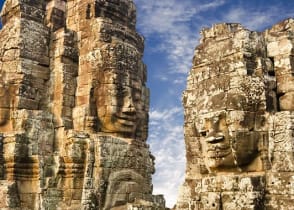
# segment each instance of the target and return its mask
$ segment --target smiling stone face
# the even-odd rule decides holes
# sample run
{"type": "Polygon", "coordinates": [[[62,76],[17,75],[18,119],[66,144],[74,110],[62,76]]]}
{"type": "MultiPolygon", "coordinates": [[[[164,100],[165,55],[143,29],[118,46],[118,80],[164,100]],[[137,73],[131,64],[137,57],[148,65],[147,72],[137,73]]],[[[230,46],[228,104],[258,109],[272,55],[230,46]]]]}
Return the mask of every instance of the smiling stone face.
{"type": "Polygon", "coordinates": [[[262,119],[264,112],[264,105],[265,101],[264,92],[265,86],[261,78],[257,75],[249,75],[245,74],[237,77],[228,73],[229,74],[222,74],[217,77],[199,80],[192,85],[189,90],[184,92],[184,105],[186,108],[186,136],[191,139],[191,149],[194,154],[190,158],[198,157],[201,153],[201,164],[211,172],[215,172],[259,170],[259,164],[256,168],[253,161],[258,159],[260,152],[258,147],[260,138],[262,135],[260,128],[264,125],[262,119]],[[195,148],[199,148],[197,152],[195,148]]]}
{"type": "Polygon", "coordinates": [[[96,88],[97,96],[96,104],[97,108],[97,113],[100,125],[101,132],[115,133],[119,133],[124,134],[129,137],[133,137],[137,127],[140,123],[139,112],[143,110],[141,109],[142,101],[142,91],[139,87],[138,89],[134,87],[117,85],[109,84],[101,84],[96,88]],[[110,100],[113,104],[108,104],[110,100]],[[107,93],[102,95],[103,92],[107,93]]]}
{"type": "Polygon", "coordinates": [[[215,171],[226,170],[233,168],[241,167],[251,162],[255,158],[258,153],[258,143],[259,137],[258,133],[254,131],[255,117],[253,113],[241,111],[233,111],[227,112],[223,110],[221,111],[216,111],[205,114],[202,114],[196,117],[195,126],[196,130],[196,134],[200,141],[205,164],[210,171],[215,171]]]}
{"type": "Polygon", "coordinates": [[[258,155],[258,144],[260,137],[260,135],[256,128],[261,126],[259,120],[258,108],[260,105],[262,100],[261,93],[263,89],[263,83],[259,82],[258,78],[248,78],[243,79],[240,84],[240,88],[235,88],[228,91],[219,92],[197,97],[195,105],[195,114],[194,119],[195,135],[200,142],[202,155],[207,169],[215,172],[236,170],[250,164],[258,155]]]}
{"type": "Polygon", "coordinates": [[[145,85],[144,76],[144,65],[137,61],[136,57],[139,57],[139,52],[133,47],[118,43],[119,44],[105,45],[100,53],[104,64],[99,69],[97,76],[98,81],[94,91],[94,96],[96,104],[99,131],[123,137],[145,140],[147,136],[148,106],[148,90],[145,85]]]}

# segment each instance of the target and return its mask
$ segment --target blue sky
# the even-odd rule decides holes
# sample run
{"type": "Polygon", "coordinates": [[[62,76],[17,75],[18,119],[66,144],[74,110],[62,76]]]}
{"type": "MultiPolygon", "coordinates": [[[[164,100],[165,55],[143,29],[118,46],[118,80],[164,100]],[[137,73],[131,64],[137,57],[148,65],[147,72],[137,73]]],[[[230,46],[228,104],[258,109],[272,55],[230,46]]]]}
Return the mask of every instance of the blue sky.
{"type": "MultiPolygon", "coordinates": [[[[0,0],[0,7],[1,9],[4,3],[4,0],[0,0]]],[[[2,25],[0,20],[0,28],[2,28],[2,25]]]]}
{"type": "Polygon", "coordinates": [[[145,49],[144,60],[148,68],[148,85],[151,90],[151,103],[149,131],[149,142],[152,152],[156,158],[156,172],[153,177],[154,191],[155,194],[164,194],[167,201],[167,205],[171,207],[175,204],[178,191],[179,185],[183,183],[185,168],[185,151],[183,132],[183,111],[181,101],[182,91],[185,90],[187,74],[191,67],[194,49],[198,43],[200,30],[204,27],[211,27],[213,24],[223,22],[236,22],[240,23],[251,30],[261,31],[282,20],[289,17],[294,17],[294,0],[134,0],[137,6],[137,29],[145,38],[145,49]]]}
{"type": "MultiPolygon", "coordinates": [[[[154,189],[154,194],[164,194],[167,201],[167,205],[171,207],[175,204],[179,185],[183,183],[185,168],[185,158],[183,130],[183,111],[181,101],[182,92],[185,88],[187,74],[191,66],[194,48],[198,44],[199,36],[199,31],[204,27],[210,27],[213,23],[228,22],[237,22],[242,24],[249,29],[261,31],[282,20],[289,17],[294,17],[294,0],[134,0],[137,6],[137,29],[145,38],[145,49],[144,60],[148,68],[148,85],[151,90],[151,102],[149,132],[149,142],[152,152],[156,158],[156,173],[153,177],[154,189]]],[[[0,7],[4,3],[0,0],[0,7]]]]}

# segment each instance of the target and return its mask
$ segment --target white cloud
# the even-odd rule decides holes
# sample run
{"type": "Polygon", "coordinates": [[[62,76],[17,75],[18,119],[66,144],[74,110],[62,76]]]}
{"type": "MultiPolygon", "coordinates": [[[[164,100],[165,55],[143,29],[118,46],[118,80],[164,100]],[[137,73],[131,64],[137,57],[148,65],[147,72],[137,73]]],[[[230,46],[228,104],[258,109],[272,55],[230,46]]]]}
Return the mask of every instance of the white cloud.
{"type": "Polygon", "coordinates": [[[150,120],[151,124],[153,122],[159,121],[157,120],[164,121],[171,118],[176,114],[180,113],[182,110],[182,108],[178,107],[174,107],[174,108],[167,110],[162,110],[164,111],[160,110],[161,111],[155,110],[151,110],[150,115],[150,120]]]}
{"type": "Polygon", "coordinates": [[[147,48],[155,53],[161,52],[167,58],[167,62],[161,66],[161,70],[151,70],[153,79],[158,79],[164,81],[163,85],[170,84],[169,88],[157,89],[153,91],[151,86],[151,96],[156,91],[156,96],[160,101],[156,101],[156,105],[167,108],[161,109],[157,107],[150,112],[149,136],[148,141],[151,147],[151,151],[156,158],[156,172],[153,178],[154,190],[154,194],[164,194],[169,208],[176,203],[178,188],[183,182],[185,170],[185,149],[183,133],[183,112],[181,107],[173,107],[174,104],[179,104],[181,96],[181,92],[186,79],[187,74],[192,64],[194,49],[198,43],[199,32],[202,27],[210,27],[213,23],[228,22],[236,22],[240,23],[251,30],[262,30],[280,20],[284,17],[293,17],[294,13],[291,8],[281,8],[282,3],[279,5],[257,5],[257,1],[248,1],[244,4],[245,1],[222,0],[134,0],[137,6],[138,12],[138,29],[146,38],[148,44],[148,39],[156,42],[147,48]],[[219,6],[223,6],[221,9],[217,10],[219,6]]]}
{"type": "Polygon", "coordinates": [[[266,26],[267,27],[273,24],[277,21],[281,21],[281,18],[285,17],[292,17],[294,14],[293,10],[287,10],[287,8],[283,8],[276,5],[271,5],[263,8],[247,7],[242,7],[242,5],[239,5],[239,6],[232,8],[228,11],[226,13],[223,18],[225,22],[233,22],[240,23],[246,27],[251,30],[264,30],[266,26]]]}
{"type": "Polygon", "coordinates": [[[182,113],[183,111],[181,107],[174,107],[161,110],[152,110],[150,113],[149,142],[151,149],[152,153],[156,158],[155,165],[156,163],[156,172],[153,178],[154,190],[154,194],[164,194],[167,202],[167,206],[172,207],[175,203],[177,199],[177,195],[179,186],[183,183],[184,179],[185,167],[185,155],[183,135],[183,126],[182,113]]]}
{"type": "MultiPolygon", "coordinates": [[[[170,0],[135,0],[138,10],[138,27],[140,32],[147,38],[155,39],[160,42],[157,46],[152,46],[154,52],[162,52],[167,58],[168,62],[167,66],[160,71],[155,72],[154,78],[160,79],[164,81],[171,81],[171,86],[165,94],[169,95],[171,99],[160,102],[162,104],[169,104],[169,106],[173,106],[181,101],[181,92],[186,81],[186,75],[191,67],[194,48],[198,42],[198,36],[199,32],[198,28],[193,28],[191,23],[198,13],[212,9],[224,4],[224,0],[213,0],[208,3],[205,1],[184,0],[186,1],[170,0]]],[[[153,178],[154,190],[154,194],[164,194],[168,207],[172,207],[176,203],[177,199],[178,188],[184,182],[185,166],[185,148],[183,132],[183,111],[182,107],[172,107],[162,106],[166,109],[153,109],[150,113],[149,136],[148,140],[153,154],[156,158],[156,172],[153,178]]]]}
{"type": "Polygon", "coordinates": [[[225,0],[215,0],[208,2],[210,3],[190,0],[181,1],[175,0],[134,0],[138,8],[138,12],[143,13],[139,16],[138,27],[140,30],[147,38],[150,36],[158,36],[161,40],[161,44],[155,49],[166,53],[169,61],[168,72],[169,74],[178,73],[186,74],[189,70],[191,66],[191,61],[193,54],[194,47],[198,41],[198,32],[189,24],[198,13],[215,8],[225,3],[225,0]]]}

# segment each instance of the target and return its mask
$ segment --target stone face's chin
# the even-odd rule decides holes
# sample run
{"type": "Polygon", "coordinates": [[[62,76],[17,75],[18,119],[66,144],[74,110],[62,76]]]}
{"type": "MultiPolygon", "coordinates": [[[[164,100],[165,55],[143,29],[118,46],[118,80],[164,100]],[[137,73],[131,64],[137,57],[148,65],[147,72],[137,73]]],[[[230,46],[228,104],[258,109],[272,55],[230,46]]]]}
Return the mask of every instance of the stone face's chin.
{"type": "Polygon", "coordinates": [[[213,171],[218,171],[225,168],[232,168],[236,167],[235,161],[231,151],[227,150],[228,151],[224,151],[214,152],[215,153],[208,152],[208,156],[205,159],[205,163],[208,169],[212,170],[213,171]]]}
{"type": "Polygon", "coordinates": [[[238,135],[238,139],[234,138],[231,136],[224,137],[219,142],[217,138],[207,138],[206,140],[202,140],[203,154],[205,158],[205,164],[208,169],[212,169],[217,172],[219,168],[223,170],[236,168],[248,165],[252,161],[254,160],[258,153],[258,143],[259,137],[254,131],[252,134],[248,133],[245,136],[242,131],[242,135],[238,135]],[[234,145],[233,145],[229,142],[234,142],[234,145]],[[243,137],[246,136],[246,138],[243,137]]]}
{"type": "Polygon", "coordinates": [[[209,158],[213,158],[211,159],[216,158],[218,159],[219,158],[224,158],[230,154],[231,152],[229,149],[227,150],[219,150],[211,151],[207,151],[207,157],[209,158]]]}
{"type": "Polygon", "coordinates": [[[206,137],[202,137],[200,141],[202,146],[202,151],[204,158],[206,167],[211,170],[216,171],[220,168],[232,168],[236,167],[235,161],[233,155],[228,133],[225,131],[219,131],[212,135],[206,137]]]}
{"type": "Polygon", "coordinates": [[[136,118],[134,117],[119,117],[116,115],[109,115],[101,119],[101,131],[103,132],[110,133],[123,134],[123,136],[127,136],[132,137],[135,135],[136,125],[136,118]]]}
{"type": "Polygon", "coordinates": [[[222,158],[228,156],[231,152],[231,148],[229,144],[222,141],[214,144],[212,143],[205,143],[207,144],[207,148],[205,153],[208,158],[222,158]]]}

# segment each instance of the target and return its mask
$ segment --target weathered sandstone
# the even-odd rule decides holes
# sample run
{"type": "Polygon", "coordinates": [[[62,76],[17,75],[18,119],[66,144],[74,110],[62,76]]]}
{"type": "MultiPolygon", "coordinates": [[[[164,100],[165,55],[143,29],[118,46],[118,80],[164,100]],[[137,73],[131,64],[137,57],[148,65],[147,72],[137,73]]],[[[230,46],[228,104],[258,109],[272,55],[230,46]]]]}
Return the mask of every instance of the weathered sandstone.
{"type": "Polygon", "coordinates": [[[142,60],[144,40],[135,30],[136,18],[135,4],[129,0],[6,0],[0,16],[4,27],[0,32],[0,183],[0,209],[23,210],[44,209],[48,210],[101,209],[164,209],[164,197],[152,195],[151,176],[154,172],[154,159],[146,142],[148,126],[149,91],[146,85],[146,68],[142,60]]]}
{"type": "Polygon", "coordinates": [[[176,209],[234,210],[239,209],[265,209],[269,210],[274,209],[293,209],[294,191],[294,154],[294,73],[293,51],[294,39],[294,19],[288,19],[261,33],[248,30],[239,24],[216,24],[212,28],[202,30],[202,36],[199,46],[196,47],[193,62],[193,66],[188,77],[187,87],[183,95],[183,103],[185,111],[185,137],[187,162],[185,182],[181,188],[176,209]]]}

